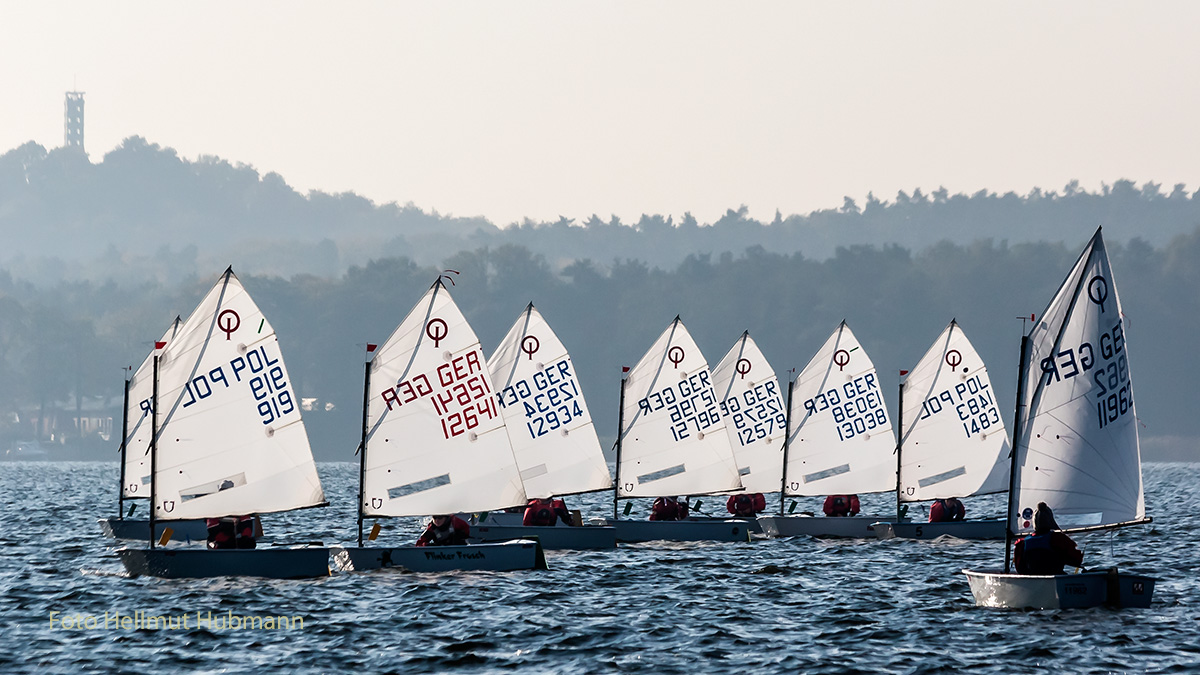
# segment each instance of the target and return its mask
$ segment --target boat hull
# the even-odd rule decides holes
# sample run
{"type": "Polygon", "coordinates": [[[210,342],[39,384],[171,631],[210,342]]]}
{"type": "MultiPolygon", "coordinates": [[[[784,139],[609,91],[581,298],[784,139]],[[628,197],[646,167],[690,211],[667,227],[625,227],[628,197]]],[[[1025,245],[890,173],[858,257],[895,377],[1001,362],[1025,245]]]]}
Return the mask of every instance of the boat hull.
{"type": "Polygon", "coordinates": [[[750,540],[750,529],[745,521],[737,520],[729,520],[707,519],[701,520],[667,521],[644,521],[624,520],[608,521],[616,528],[616,538],[618,542],[630,543],[656,541],[710,541],[745,542],[750,540]]]}
{"type": "Polygon", "coordinates": [[[295,548],[268,548],[240,550],[177,549],[162,548],[152,549],[119,549],[117,554],[130,576],[151,576],[163,578],[200,578],[242,576],[284,579],[315,578],[329,575],[329,547],[299,547],[295,548]]]}
{"type": "Polygon", "coordinates": [[[889,539],[894,538],[928,540],[944,536],[974,540],[1001,540],[1005,538],[1006,525],[1004,519],[988,519],[986,520],[969,520],[931,523],[927,522],[877,522],[872,524],[874,534],[880,539],[889,539]]]}
{"type": "Polygon", "coordinates": [[[512,526],[474,525],[471,529],[471,538],[480,542],[495,542],[536,537],[545,550],[581,550],[612,549],[616,547],[616,528],[609,526],[587,526],[569,527],[549,526],[545,527],[520,525],[512,526]]]}
{"type": "Polygon", "coordinates": [[[759,516],[758,521],[764,534],[769,537],[811,536],[818,537],[872,538],[877,536],[872,528],[873,523],[881,522],[882,518],[869,516],[837,517],[820,517],[801,515],[797,516],[759,516]]]}
{"type": "Polygon", "coordinates": [[[979,571],[963,570],[968,579],[977,606],[1016,609],[1063,609],[1096,607],[1105,605],[1120,608],[1144,608],[1150,605],[1156,579],[1147,576],[1121,572],[1113,569],[1060,575],[1023,575],[984,570],[979,571]]]}
{"type": "Polygon", "coordinates": [[[388,568],[397,568],[417,572],[473,571],[507,571],[547,569],[542,544],[532,540],[518,540],[499,543],[471,544],[462,546],[346,547],[334,549],[334,564],[341,571],[367,571],[388,568]]]}
{"type": "MultiPolygon", "coordinates": [[[[149,537],[149,519],[134,519],[102,518],[98,521],[104,535],[118,539],[147,541],[149,537]]],[[[161,537],[164,530],[169,527],[173,530],[172,541],[205,541],[207,537],[207,525],[205,520],[156,521],[154,537],[156,541],[161,537]]]]}

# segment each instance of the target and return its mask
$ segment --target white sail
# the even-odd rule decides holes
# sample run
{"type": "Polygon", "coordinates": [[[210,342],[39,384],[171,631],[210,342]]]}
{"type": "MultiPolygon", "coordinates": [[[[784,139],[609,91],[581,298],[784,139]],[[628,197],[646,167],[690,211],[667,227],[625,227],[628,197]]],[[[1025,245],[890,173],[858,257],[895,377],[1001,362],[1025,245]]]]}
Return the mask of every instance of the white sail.
{"type": "Polygon", "coordinates": [[[1032,516],[1039,502],[1049,504],[1062,528],[1111,524],[1144,518],[1145,512],[1138,434],[1122,309],[1101,234],[1098,229],[1051,303],[1030,332],[1028,350],[1024,360],[1025,380],[1024,410],[1017,439],[1017,475],[1010,524],[1015,533],[1032,529],[1032,516]]]}
{"type": "Polygon", "coordinates": [[[896,478],[895,439],[874,365],[848,327],[843,321],[800,374],[793,387],[790,415],[791,434],[787,452],[785,493],[789,496],[811,496],[835,494],[880,492],[894,489],[896,478]]]}
{"type": "MultiPolygon", "coordinates": [[[[150,413],[153,403],[153,359],[156,349],[152,350],[130,378],[128,386],[128,402],[125,412],[127,428],[124,443],[124,480],[122,491],[125,498],[150,498],[150,458],[151,422],[150,413]]],[[[177,317],[157,344],[169,344],[174,338],[183,323],[181,317],[177,317]]]]}
{"type": "Polygon", "coordinates": [[[158,431],[155,481],[156,517],[184,519],[282,511],[322,504],[324,497],[300,412],[300,403],[285,366],[275,332],[229,268],[161,353],[158,370],[158,431]]]}
{"type": "Polygon", "coordinates": [[[777,492],[781,486],[784,438],[786,434],[786,411],[777,376],[748,332],[744,333],[712,372],[714,386],[739,469],[742,484],[749,493],[777,492]]]}
{"type": "Polygon", "coordinates": [[[497,509],[526,504],[526,496],[479,340],[439,278],[379,349],[370,363],[362,513],[369,516],[411,516],[497,509]]]}
{"type": "Polygon", "coordinates": [[[737,466],[713,386],[708,364],[681,321],[678,316],[625,378],[620,453],[617,469],[619,497],[651,497],[675,495],[696,495],[733,491],[741,487],[737,466]]]}
{"type": "Polygon", "coordinates": [[[488,361],[488,368],[495,384],[510,440],[527,497],[538,498],[611,489],[613,483],[569,353],[542,316],[530,303],[488,361]]]}
{"type": "Polygon", "coordinates": [[[899,501],[909,502],[1003,492],[1009,488],[1009,444],[1000,410],[984,363],[957,323],[952,321],[904,380],[899,501]]]}

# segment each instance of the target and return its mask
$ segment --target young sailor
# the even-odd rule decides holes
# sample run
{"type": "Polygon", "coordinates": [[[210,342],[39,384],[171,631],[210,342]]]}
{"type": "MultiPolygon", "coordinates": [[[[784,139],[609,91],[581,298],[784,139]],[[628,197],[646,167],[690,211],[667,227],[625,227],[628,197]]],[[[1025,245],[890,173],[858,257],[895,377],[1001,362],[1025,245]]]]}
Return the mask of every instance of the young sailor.
{"type": "Polygon", "coordinates": [[[959,499],[953,497],[946,499],[937,499],[930,508],[929,519],[930,523],[939,522],[962,521],[965,517],[965,507],[959,499]]]}
{"type": "Polygon", "coordinates": [[[1034,535],[1018,539],[1014,546],[1014,561],[1018,574],[1043,575],[1058,575],[1064,573],[1064,566],[1068,564],[1077,567],[1082,566],[1083,554],[1069,536],[1060,532],[1050,507],[1043,502],[1038,504],[1034,517],[1034,535]]]}
{"type": "Polygon", "coordinates": [[[731,495],[727,501],[726,507],[728,512],[738,517],[754,517],[759,513],[766,509],[766,503],[765,496],[761,493],[747,494],[741,493],[739,494],[731,495]]]}
{"type": "Polygon", "coordinates": [[[542,498],[530,500],[524,512],[523,525],[528,526],[554,526],[560,518],[567,525],[574,525],[572,518],[562,499],[542,498]]]}
{"type": "Polygon", "coordinates": [[[826,516],[835,517],[848,517],[858,515],[860,508],[859,497],[855,494],[849,495],[833,495],[827,496],[823,506],[823,510],[826,516]]]}
{"type": "Polygon", "coordinates": [[[679,499],[675,497],[657,497],[652,505],[652,509],[649,520],[656,521],[678,521],[687,519],[689,510],[686,499],[679,499]]]}
{"type": "Polygon", "coordinates": [[[457,516],[447,515],[435,515],[417,541],[415,546],[449,546],[466,545],[470,530],[469,524],[457,516]]]}

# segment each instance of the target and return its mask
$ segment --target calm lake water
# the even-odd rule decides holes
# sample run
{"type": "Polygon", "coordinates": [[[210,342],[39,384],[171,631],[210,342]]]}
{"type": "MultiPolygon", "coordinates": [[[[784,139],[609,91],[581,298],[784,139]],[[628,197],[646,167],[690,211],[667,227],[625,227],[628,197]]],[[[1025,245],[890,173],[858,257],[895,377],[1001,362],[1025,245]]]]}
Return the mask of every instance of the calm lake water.
{"type": "MultiPolygon", "coordinates": [[[[118,465],[114,463],[0,463],[4,556],[0,562],[0,672],[158,671],[424,672],[635,673],[825,673],[1196,672],[1200,667],[1200,609],[1196,581],[1200,557],[1193,539],[1200,519],[1200,464],[1147,464],[1144,471],[1150,526],[1078,537],[1089,567],[1120,565],[1161,578],[1149,610],[1000,611],[975,607],[961,568],[1003,565],[1002,543],[947,540],[932,542],[793,539],[734,544],[644,544],[602,552],[548,552],[548,572],[412,574],[391,570],[303,581],[129,579],[95,521],[114,512],[118,465]],[[191,618],[188,630],[64,629],[50,620],[52,611],[58,616],[144,613],[191,618]],[[194,626],[196,614],[303,617],[303,628],[246,631],[194,626]]],[[[331,507],[264,517],[265,528],[278,540],[350,543],[355,533],[356,464],[319,464],[331,507]]],[[[388,521],[381,542],[410,544],[421,527],[415,519],[388,521]]],[[[608,496],[592,495],[569,500],[587,516],[611,514],[608,496]]],[[[865,513],[885,514],[894,509],[887,494],[863,497],[865,513]]],[[[968,515],[999,514],[998,497],[968,501],[968,515]]],[[[820,508],[816,499],[801,501],[800,510],[820,508]]],[[[708,497],[703,510],[717,511],[718,499],[708,497]]]]}

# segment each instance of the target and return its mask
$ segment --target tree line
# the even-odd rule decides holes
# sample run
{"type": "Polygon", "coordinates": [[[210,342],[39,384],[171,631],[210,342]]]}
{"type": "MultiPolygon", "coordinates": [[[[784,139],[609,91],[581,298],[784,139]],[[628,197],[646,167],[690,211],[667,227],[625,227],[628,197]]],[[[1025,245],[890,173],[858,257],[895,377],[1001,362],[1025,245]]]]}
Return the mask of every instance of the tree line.
{"type": "MultiPolygon", "coordinates": [[[[538,307],[570,351],[598,430],[610,443],[615,434],[621,366],[632,366],[678,313],[713,366],[747,329],[784,382],[804,365],[843,318],[847,321],[876,365],[893,414],[899,369],[911,368],[950,320],[955,317],[987,363],[999,401],[1011,411],[1022,317],[1043,311],[1090,233],[1069,242],[1011,243],[986,237],[962,245],[946,241],[918,249],[893,244],[843,246],[824,259],[758,245],[715,254],[694,253],[667,267],[633,257],[577,258],[565,263],[517,244],[467,248],[428,265],[409,257],[380,257],[336,275],[247,273],[234,268],[275,328],[297,393],[322,405],[304,415],[318,458],[350,460],[358,441],[365,343],[384,341],[444,268],[458,270],[451,292],[490,354],[529,301],[538,307]]],[[[51,285],[34,284],[4,270],[0,276],[0,446],[26,433],[14,420],[12,412],[53,404],[73,406],[81,399],[119,401],[124,367],[139,364],[176,314],[187,315],[224,269],[224,265],[169,282],[64,281],[51,285]]],[[[1123,243],[1105,232],[1126,320],[1139,417],[1149,457],[1195,457],[1194,440],[1200,436],[1200,419],[1192,412],[1192,379],[1200,370],[1200,356],[1180,345],[1200,328],[1196,289],[1200,287],[1200,227],[1158,246],[1138,237],[1123,243]]]]}

